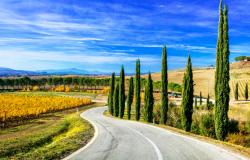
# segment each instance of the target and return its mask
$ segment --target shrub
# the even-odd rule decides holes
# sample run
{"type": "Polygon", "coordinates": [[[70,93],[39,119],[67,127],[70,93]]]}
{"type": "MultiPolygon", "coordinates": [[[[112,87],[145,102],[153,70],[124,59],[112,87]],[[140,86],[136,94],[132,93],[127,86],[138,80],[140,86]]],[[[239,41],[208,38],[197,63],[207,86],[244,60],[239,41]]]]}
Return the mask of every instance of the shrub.
{"type": "Polygon", "coordinates": [[[182,128],[181,121],[181,108],[177,106],[174,103],[170,102],[169,105],[168,117],[167,124],[174,127],[178,128],[182,128]]]}
{"type": "Polygon", "coordinates": [[[154,106],[153,116],[154,122],[157,124],[161,123],[160,122],[160,118],[161,114],[160,110],[161,112],[161,104],[157,104],[154,106]]]}
{"type": "Polygon", "coordinates": [[[239,132],[239,128],[238,124],[239,126],[239,121],[233,119],[229,120],[228,127],[229,134],[230,133],[235,133],[239,132]]]}
{"type": "Polygon", "coordinates": [[[199,114],[196,113],[198,112],[194,112],[192,117],[191,132],[196,134],[200,134],[200,118],[199,114]]]}
{"type": "Polygon", "coordinates": [[[209,112],[209,113],[204,114],[201,116],[200,123],[199,128],[200,126],[200,133],[201,135],[215,138],[215,131],[214,120],[214,116],[213,114],[209,112]]]}

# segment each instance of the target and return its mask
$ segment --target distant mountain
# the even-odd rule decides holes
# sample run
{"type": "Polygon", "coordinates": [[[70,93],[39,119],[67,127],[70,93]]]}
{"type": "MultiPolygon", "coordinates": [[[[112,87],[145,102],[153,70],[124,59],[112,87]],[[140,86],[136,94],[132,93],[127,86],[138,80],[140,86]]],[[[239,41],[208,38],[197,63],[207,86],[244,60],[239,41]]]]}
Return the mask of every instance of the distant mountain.
{"type": "Polygon", "coordinates": [[[32,76],[39,75],[39,73],[33,71],[17,70],[12,69],[8,68],[0,67],[0,76],[32,76]]]}
{"type": "Polygon", "coordinates": [[[37,72],[42,74],[57,75],[104,75],[108,73],[106,73],[95,71],[91,71],[83,70],[75,68],[69,68],[67,69],[57,69],[41,70],[37,71],[37,72]]]}
{"type": "Polygon", "coordinates": [[[105,73],[97,71],[90,71],[73,68],[65,69],[57,69],[59,70],[54,69],[44,70],[32,71],[20,70],[16,70],[8,68],[0,67],[0,75],[1,77],[6,76],[31,76],[48,75],[106,75],[110,73],[105,73]]]}

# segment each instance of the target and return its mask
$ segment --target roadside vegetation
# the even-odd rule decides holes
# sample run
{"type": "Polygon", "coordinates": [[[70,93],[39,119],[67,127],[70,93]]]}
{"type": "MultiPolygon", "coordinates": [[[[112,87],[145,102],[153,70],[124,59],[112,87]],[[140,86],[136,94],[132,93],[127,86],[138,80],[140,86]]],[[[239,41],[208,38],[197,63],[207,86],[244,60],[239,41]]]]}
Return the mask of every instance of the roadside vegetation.
{"type": "MultiPolygon", "coordinates": [[[[181,90],[181,103],[177,104],[175,99],[169,98],[167,92],[171,90],[168,83],[167,60],[167,51],[165,46],[163,47],[161,81],[153,82],[150,74],[142,87],[140,78],[140,61],[136,60],[136,74],[134,79],[130,80],[135,83],[135,87],[131,81],[128,85],[129,90],[127,102],[127,113],[121,118],[147,122],[152,122],[158,124],[165,124],[169,126],[181,129],[185,131],[219,140],[228,142],[250,148],[249,128],[250,120],[250,111],[248,111],[249,114],[244,113],[245,110],[240,111],[240,109],[235,106],[229,107],[230,93],[230,78],[229,55],[228,18],[228,13],[227,6],[224,7],[221,0],[220,9],[220,17],[217,47],[215,77],[214,96],[215,100],[210,99],[211,94],[204,94],[199,91],[200,96],[194,95],[194,86],[195,85],[193,78],[193,70],[191,60],[191,56],[189,54],[186,69],[183,76],[182,86],[175,85],[175,90],[181,90]],[[240,120],[241,116],[237,116],[237,114],[244,114],[244,121],[240,120]],[[160,91],[160,97],[156,94],[155,90],[160,91]],[[135,95],[130,91],[134,89],[135,95]]],[[[243,84],[237,84],[236,90],[232,91],[236,100],[239,100],[239,93],[238,89],[240,88],[241,97],[248,101],[248,83],[243,84]]],[[[114,109],[115,114],[119,107],[117,105],[117,98],[113,97],[114,102],[109,101],[109,107],[114,109]]],[[[126,101],[119,98],[119,103],[123,103],[126,101]]],[[[120,84],[121,79],[112,83],[120,84]]],[[[249,109],[250,104],[246,104],[249,109]]],[[[250,155],[250,151],[247,151],[249,156],[250,155]]],[[[113,93],[112,89],[109,93],[113,93]]],[[[117,111],[120,114],[125,114],[120,112],[117,111]]]]}
{"type": "Polygon", "coordinates": [[[80,113],[85,110],[90,108],[98,106],[102,104],[94,104],[86,106],[79,106],[79,108],[70,109],[57,112],[43,114],[39,118],[26,120],[24,124],[20,125],[11,126],[11,127],[2,128],[0,132],[0,159],[31,159],[29,160],[38,159],[60,159],[66,156],[79,148],[83,146],[90,140],[94,133],[93,127],[85,120],[80,117],[80,113]]]}

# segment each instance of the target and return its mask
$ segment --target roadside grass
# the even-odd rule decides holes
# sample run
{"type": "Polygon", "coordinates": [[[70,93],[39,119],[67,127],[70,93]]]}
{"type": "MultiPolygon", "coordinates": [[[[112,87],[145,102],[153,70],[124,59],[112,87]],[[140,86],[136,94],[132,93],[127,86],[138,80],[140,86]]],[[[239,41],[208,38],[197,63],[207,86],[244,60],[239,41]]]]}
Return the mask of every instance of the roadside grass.
{"type": "Polygon", "coordinates": [[[29,160],[38,159],[60,159],[66,156],[79,148],[83,146],[90,140],[94,133],[92,125],[85,120],[80,117],[80,113],[87,109],[100,106],[104,104],[98,103],[90,105],[81,107],[77,109],[72,109],[59,112],[45,114],[44,116],[40,118],[27,121],[26,124],[8,128],[0,130],[0,159],[25,159],[29,160]]]}
{"type": "MultiPolygon", "coordinates": [[[[217,146],[219,146],[227,149],[235,153],[238,153],[249,158],[250,158],[250,150],[249,146],[250,142],[250,135],[244,135],[232,133],[231,132],[228,136],[227,141],[220,141],[213,138],[200,135],[191,132],[187,132],[181,129],[167,125],[158,124],[154,123],[150,123],[146,122],[143,118],[143,116],[141,113],[140,120],[138,121],[135,120],[135,109],[136,108],[132,107],[131,112],[131,119],[129,120],[147,124],[165,129],[168,131],[182,135],[190,136],[190,137],[207,142],[208,142],[217,146]]],[[[113,118],[120,119],[120,118],[112,116],[108,111],[105,111],[104,114],[105,115],[113,118]]],[[[128,120],[127,112],[125,109],[123,120],[128,120]]],[[[236,113],[235,108],[233,108],[232,107],[231,112],[236,113]]],[[[243,112],[245,111],[244,109],[243,112]]]]}

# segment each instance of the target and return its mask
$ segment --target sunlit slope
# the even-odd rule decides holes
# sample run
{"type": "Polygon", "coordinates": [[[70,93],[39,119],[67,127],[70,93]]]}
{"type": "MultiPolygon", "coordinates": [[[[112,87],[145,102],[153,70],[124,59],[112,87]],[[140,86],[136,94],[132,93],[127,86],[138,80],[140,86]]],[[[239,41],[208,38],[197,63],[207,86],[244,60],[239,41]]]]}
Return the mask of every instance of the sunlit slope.
{"type": "MultiPolygon", "coordinates": [[[[248,83],[250,87],[250,62],[236,62],[231,64],[230,76],[231,80],[230,83],[231,93],[231,98],[235,97],[234,96],[234,88],[237,81],[239,84],[239,93],[240,99],[244,99],[244,92],[245,84],[248,83]]],[[[209,90],[209,93],[213,98],[214,94],[214,83],[215,73],[214,75],[215,70],[212,68],[202,68],[193,70],[194,82],[195,85],[194,88],[195,95],[199,95],[200,91],[201,91],[203,96],[207,96],[209,90]]],[[[173,82],[177,83],[182,84],[182,79],[184,74],[184,70],[179,70],[177,71],[169,71],[169,82],[173,82]]],[[[153,73],[152,76],[153,80],[157,81],[161,80],[161,74],[159,73],[153,73]]]]}

